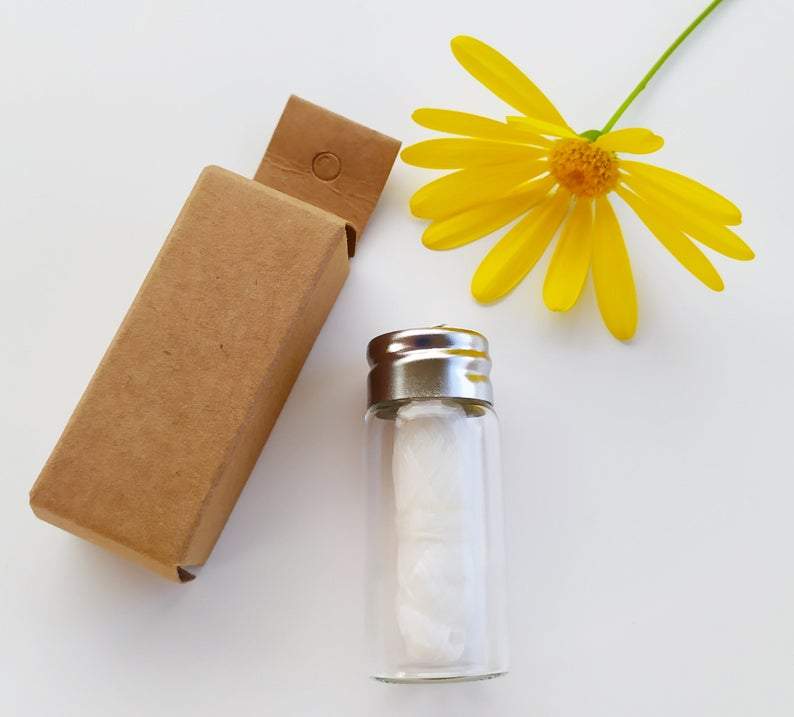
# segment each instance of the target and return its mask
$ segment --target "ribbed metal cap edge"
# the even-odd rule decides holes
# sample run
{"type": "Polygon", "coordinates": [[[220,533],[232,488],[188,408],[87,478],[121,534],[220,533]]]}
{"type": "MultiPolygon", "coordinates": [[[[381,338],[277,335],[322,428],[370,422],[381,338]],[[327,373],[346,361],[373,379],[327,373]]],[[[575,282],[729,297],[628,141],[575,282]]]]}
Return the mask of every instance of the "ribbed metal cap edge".
{"type": "Polygon", "coordinates": [[[370,368],[368,379],[368,407],[386,401],[431,398],[446,398],[469,399],[493,405],[493,393],[490,378],[491,363],[488,342],[485,336],[474,330],[441,325],[436,327],[406,329],[385,333],[375,337],[368,343],[367,358],[370,368]]]}

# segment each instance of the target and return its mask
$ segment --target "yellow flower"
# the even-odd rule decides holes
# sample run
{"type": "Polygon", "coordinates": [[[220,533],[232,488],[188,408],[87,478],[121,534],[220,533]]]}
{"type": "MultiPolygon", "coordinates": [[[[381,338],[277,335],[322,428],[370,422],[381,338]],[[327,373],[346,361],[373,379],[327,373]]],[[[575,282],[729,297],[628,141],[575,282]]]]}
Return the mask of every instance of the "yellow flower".
{"type": "Polygon", "coordinates": [[[530,272],[562,227],[544,282],[543,295],[547,308],[565,312],[575,304],[591,270],[598,304],[604,323],[616,338],[626,340],[634,336],[637,320],[637,300],[632,272],[621,230],[608,196],[614,193],[624,200],[670,253],[708,287],[718,292],[725,286],[713,265],[695,242],[733,259],[748,260],[755,256],[749,246],[727,227],[741,223],[741,211],[724,197],[694,180],[660,167],[619,157],[617,153],[648,154],[662,148],[663,139],[645,128],[632,128],[577,134],[537,86],[499,52],[473,37],[459,36],[452,40],[452,51],[461,65],[487,88],[522,114],[502,122],[473,114],[441,109],[418,109],[412,118],[423,127],[458,136],[427,140],[406,148],[400,156],[409,164],[425,168],[458,170],[421,187],[410,200],[412,214],[431,221],[421,240],[430,249],[452,249],[483,237],[524,215],[487,253],[472,279],[471,290],[478,302],[492,302],[505,296],[530,272]]]}

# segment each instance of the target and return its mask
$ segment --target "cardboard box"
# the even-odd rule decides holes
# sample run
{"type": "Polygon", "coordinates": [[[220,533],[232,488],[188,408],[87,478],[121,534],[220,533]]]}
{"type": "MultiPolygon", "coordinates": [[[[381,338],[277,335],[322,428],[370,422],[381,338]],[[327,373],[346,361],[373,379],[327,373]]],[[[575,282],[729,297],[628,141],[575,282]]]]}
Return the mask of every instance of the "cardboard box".
{"type": "Polygon", "coordinates": [[[254,181],[217,167],[207,167],[201,174],[118,331],[31,492],[30,504],[38,517],[140,563],[170,579],[184,582],[194,577],[186,567],[205,563],[252,469],[312,345],[346,277],[350,255],[377,200],[399,149],[398,142],[293,96],[288,103],[254,181]]]}

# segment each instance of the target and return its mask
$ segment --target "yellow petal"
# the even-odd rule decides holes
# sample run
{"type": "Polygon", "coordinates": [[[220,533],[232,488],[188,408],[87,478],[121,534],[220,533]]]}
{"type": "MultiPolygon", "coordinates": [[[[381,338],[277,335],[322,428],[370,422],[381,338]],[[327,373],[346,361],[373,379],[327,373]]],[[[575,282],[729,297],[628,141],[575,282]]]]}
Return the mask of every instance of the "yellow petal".
{"type": "Polygon", "coordinates": [[[535,160],[547,155],[547,150],[531,146],[495,141],[465,138],[443,138],[424,141],[408,147],[402,151],[401,158],[410,165],[433,169],[454,169],[485,165],[535,160]]]}
{"type": "Polygon", "coordinates": [[[489,252],[479,266],[472,280],[471,290],[475,298],[481,302],[492,302],[502,297],[510,291],[525,277],[545,251],[564,218],[570,203],[570,193],[560,187],[553,196],[535,208],[520,222],[509,231],[489,252]]]}
{"type": "Polygon", "coordinates": [[[593,209],[591,199],[579,198],[563,229],[562,235],[557,245],[545,278],[543,294],[545,305],[553,311],[567,311],[575,304],[581,292],[590,266],[592,238],[593,209]]]}
{"type": "Polygon", "coordinates": [[[698,249],[696,245],[677,229],[668,223],[663,216],[651,205],[637,195],[619,186],[615,190],[635,212],[647,227],[683,266],[710,288],[716,291],[720,291],[724,288],[724,284],[719,274],[706,256],[698,249]]]}
{"type": "Polygon", "coordinates": [[[430,249],[443,250],[458,247],[483,237],[500,228],[527,211],[544,197],[554,184],[555,180],[547,177],[529,184],[535,185],[532,190],[488,204],[472,208],[461,213],[432,223],[427,228],[422,237],[423,244],[430,249]]]}
{"type": "Polygon", "coordinates": [[[533,135],[526,130],[508,125],[499,121],[477,115],[452,110],[425,108],[415,110],[412,116],[413,120],[419,125],[429,129],[456,135],[544,146],[551,146],[550,141],[537,135],[533,135]]]}
{"type": "Polygon", "coordinates": [[[609,201],[605,196],[596,199],[593,229],[592,266],[594,287],[601,316],[609,331],[619,340],[629,340],[635,333],[638,314],[636,292],[629,258],[619,224],[609,201]]]}
{"type": "Polygon", "coordinates": [[[529,117],[517,116],[507,116],[508,125],[524,128],[542,135],[565,138],[575,138],[579,136],[569,127],[529,117]]]}
{"type": "Polygon", "coordinates": [[[663,138],[644,128],[627,128],[609,132],[598,137],[594,143],[606,151],[624,152],[638,154],[652,153],[660,149],[664,143],[663,138]]]}
{"type": "Polygon", "coordinates": [[[656,185],[637,175],[623,175],[622,182],[650,204],[656,207],[669,223],[704,245],[726,256],[740,260],[751,260],[755,255],[751,248],[735,233],[715,221],[707,214],[704,218],[701,208],[695,203],[687,202],[683,197],[679,199],[673,195],[657,189],[656,185]]]}
{"type": "Polygon", "coordinates": [[[646,163],[626,160],[620,160],[620,167],[632,175],[640,177],[652,183],[659,189],[672,195],[681,201],[692,204],[696,204],[701,211],[710,215],[715,220],[728,225],[737,225],[741,223],[741,213],[738,207],[721,195],[702,184],[681,174],[646,163]]]}
{"type": "Polygon", "coordinates": [[[495,94],[520,112],[551,122],[564,125],[565,121],[554,106],[533,82],[511,62],[500,53],[481,41],[469,36],[456,36],[451,42],[452,52],[461,65],[473,76],[495,94]]]}
{"type": "Polygon", "coordinates": [[[415,216],[424,218],[437,219],[448,217],[472,207],[487,203],[506,196],[517,191],[519,187],[547,170],[547,163],[543,161],[536,161],[500,165],[468,168],[444,176],[421,187],[410,199],[410,209],[415,216]]]}

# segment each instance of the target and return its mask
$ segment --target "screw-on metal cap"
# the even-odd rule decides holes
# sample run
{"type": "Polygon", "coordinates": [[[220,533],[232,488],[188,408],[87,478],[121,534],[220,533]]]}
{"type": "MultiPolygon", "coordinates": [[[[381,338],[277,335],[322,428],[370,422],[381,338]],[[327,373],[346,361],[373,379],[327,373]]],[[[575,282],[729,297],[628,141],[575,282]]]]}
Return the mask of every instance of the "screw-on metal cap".
{"type": "Polygon", "coordinates": [[[368,406],[387,401],[428,398],[453,398],[474,400],[489,404],[493,403],[492,387],[489,377],[491,362],[488,352],[488,341],[483,335],[475,331],[441,325],[436,327],[404,330],[387,333],[372,339],[368,345],[367,358],[371,368],[368,379],[368,406]]]}

